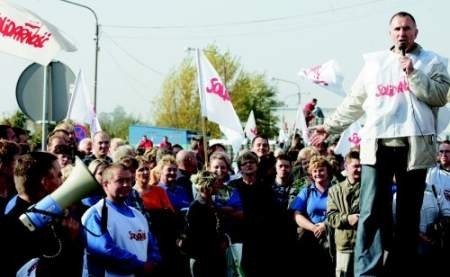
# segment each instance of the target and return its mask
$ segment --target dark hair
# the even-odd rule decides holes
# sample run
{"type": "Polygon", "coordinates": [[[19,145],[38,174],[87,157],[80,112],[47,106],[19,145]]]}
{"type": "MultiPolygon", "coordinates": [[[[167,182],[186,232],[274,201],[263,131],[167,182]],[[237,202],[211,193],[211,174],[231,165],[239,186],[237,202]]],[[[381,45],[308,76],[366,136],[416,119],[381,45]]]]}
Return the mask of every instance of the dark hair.
{"type": "Polygon", "coordinates": [[[252,140],[251,144],[253,147],[253,145],[256,140],[256,139],[260,138],[266,140],[267,143],[269,143],[269,140],[266,136],[262,135],[256,135],[252,140]]]}
{"type": "Polygon", "coordinates": [[[31,199],[36,200],[40,191],[42,190],[41,185],[41,179],[48,175],[50,171],[53,167],[53,162],[57,160],[56,156],[50,153],[44,152],[31,152],[21,156],[17,159],[17,163],[14,172],[14,176],[16,187],[17,193],[24,193],[28,195],[31,199]]]}
{"type": "Polygon", "coordinates": [[[74,152],[71,146],[64,144],[59,144],[61,145],[56,145],[54,148],[54,154],[62,154],[70,156],[73,156],[73,152],[74,152]]]}
{"type": "Polygon", "coordinates": [[[225,145],[220,143],[216,143],[211,145],[210,145],[208,149],[209,150],[212,152],[216,151],[218,149],[216,148],[221,148],[225,151],[227,150],[225,145]]]}
{"type": "Polygon", "coordinates": [[[416,22],[414,17],[409,13],[404,11],[400,11],[400,12],[395,13],[391,18],[389,21],[389,24],[391,24],[394,18],[398,16],[401,17],[407,17],[411,18],[412,22],[413,20],[414,25],[416,25],[416,22]]]}
{"type": "Polygon", "coordinates": [[[349,152],[345,157],[345,162],[347,163],[351,161],[352,159],[356,159],[358,160],[360,159],[360,155],[359,151],[353,150],[349,152]]]}
{"type": "Polygon", "coordinates": [[[178,148],[183,149],[183,147],[179,144],[176,144],[172,145],[172,150],[174,148],[178,148]]]}
{"type": "Polygon", "coordinates": [[[15,132],[16,136],[21,135],[28,135],[28,131],[23,129],[24,128],[16,127],[12,127],[13,131],[15,132]]]}
{"type": "Polygon", "coordinates": [[[241,167],[243,162],[249,160],[253,161],[256,163],[258,163],[258,157],[254,152],[250,151],[247,150],[239,155],[237,159],[237,164],[239,168],[241,167]]]}
{"type": "Polygon", "coordinates": [[[281,154],[276,157],[276,161],[281,160],[285,160],[290,162],[291,164],[291,160],[290,157],[286,154],[281,154]]]}
{"type": "Polygon", "coordinates": [[[447,144],[450,145],[450,140],[447,140],[447,139],[439,143],[439,145],[443,144],[447,144]]]}
{"type": "Polygon", "coordinates": [[[12,129],[12,127],[11,126],[2,124],[1,126],[0,124],[0,138],[7,139],[8,139],[8,129],[12,129]]]}
{"type": "Polygon", "coordinates": [[[13,162],[16,155],[20,154],[20,148],[18,144],[12,141],[9,141],[4,139],[0,139],[0,166],[9,164],[13,162]]]}

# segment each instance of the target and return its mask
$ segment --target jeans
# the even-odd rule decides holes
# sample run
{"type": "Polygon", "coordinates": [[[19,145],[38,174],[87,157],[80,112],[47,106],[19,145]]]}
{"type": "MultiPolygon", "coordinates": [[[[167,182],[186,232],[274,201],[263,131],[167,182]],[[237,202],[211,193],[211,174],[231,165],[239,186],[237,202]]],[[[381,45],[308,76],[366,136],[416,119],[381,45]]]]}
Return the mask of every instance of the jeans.
{"type": "Polygon", "coordinates": [[[420,214],[425,185],[426,169],[422,169],[407,171],[408,147],[387,147],[379,144],[377,152],[377,161],[375,165],[362,165],[362,172],[360,198],[360,216],[358,225],[355,249],[355,276],[379,276],[383,275],[396,276],[400,271],[404,277],[407,270],[413,271],[414,262],[417,256],[417,250],[420,214]],[[392,185],[395,181],[397,186],[395,220],[393,220],[392,199],[392,185]],[[384,264],[384,251],[389,253],[386,264],[384,264]]]}

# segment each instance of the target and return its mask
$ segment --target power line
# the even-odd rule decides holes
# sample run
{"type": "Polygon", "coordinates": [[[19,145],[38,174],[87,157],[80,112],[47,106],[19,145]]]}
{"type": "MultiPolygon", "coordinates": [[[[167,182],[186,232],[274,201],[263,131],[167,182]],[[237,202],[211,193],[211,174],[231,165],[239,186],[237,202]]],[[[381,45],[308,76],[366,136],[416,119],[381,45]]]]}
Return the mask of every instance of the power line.
{"type": "MultiPolygon", "coordinates": [[[[277,34],[289,32],[299,32],[299,31],[311,29],[319,27],[321,28],[332,25],[331,26],[339,24],[348,22],[352,22],[359,19],[366,19],[368,15],[360,14],[360,15],[347,18],[326,23],[321,22],[319,26],[316,22],[300,23],[295,23],[294,25],[284,26],[285,27],[274,26],[274,29],[260,29],[253,31],[229,32],[231,33],[217,32],[214,34],[189,34],[183,33],[184,36],[177,36],[173,33],[172,37],[158,37],[154,35],[139,35],[135,36],[129,35],[109,35],[115,38],[124,39],[139,39],[160,41],[167,40],[177,41],[180,40],[199,40],[215,38],[242,37],[256,36],[260,35],[277,34]]],[[[373,12],[370,13],[373,15],[373,12]]]]}
{"type": "Polygon", "coordinates": [[[121,50],[130,58],[136,62],[137,63],[151,71],[161,76],[164,76],[165,74],[147,65],[142,62],[137,58],[134,56],[129,52],[122,47],[121,48],[120,44],[115,41],[110,35],[103,31],[102,33],[105,34],[108,39],[121,50]]]}
{"type": "MultiPolygon", "coordinates": [[[[133,81],[142,85],[145,86],[145,84],[144,84],[129,73],[123,69],[124,67],[118,61],[110,51],[109,51],[105,48],[106,51],[105,51],[111,58],[111,59],[118,69],[126,76],[133,81]]],[[[131,82],[130,86],[143,100],[147,102],[152,103],[145,95],[144,93],[140,92],[139,88],[138,90],[131,82]]]]}
{"type": "Polygon", "coordinates": [[[364,6],[370,5],[375,3],[384,1],[386,0],[373,0],[365,2],[346,6],[344,6],[320,11],[289,16],[276,17],[263,19],[258,19],[242,21],[229,22],[213,24],[186,25],[147,25],[149,26],[141,25],[123,25],[105,24],[101,27],[111,28],[122,29],[153,29],[157,30],[178,29],[199,29],[208,28],[223,27],[234,26],[247,25],[267,23],[285,21],[298,18],[316,16],[354,8],[364,6]]]}

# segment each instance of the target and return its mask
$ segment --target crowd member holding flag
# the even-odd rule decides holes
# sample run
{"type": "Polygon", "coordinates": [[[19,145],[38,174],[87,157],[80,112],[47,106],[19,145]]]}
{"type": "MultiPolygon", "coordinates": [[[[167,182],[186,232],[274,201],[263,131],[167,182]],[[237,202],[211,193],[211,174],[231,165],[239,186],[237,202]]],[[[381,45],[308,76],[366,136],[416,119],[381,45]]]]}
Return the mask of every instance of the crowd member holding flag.
{"type": "Polygon", "coordinates": [[[355,250],[355,276],[379,276],[387,268],[387,274],[414,276],[417,254],[419,217],[423,196],[427,169],[435,164],[436,155],[435,108],[445,105],[450,85],[450,79],[447,69],[447,60],[415,43],[418,31],[414,17],[406,12],[398,12],[391,17],[389,34],[394,45],[388,50],[368,54],[364,55],[365,64],[350,92],[332,116],[328,117],[323,125],[317,127],[310,141],[316,145],[322,143],[329,133],[340,133],[365,113],[366,122],[361,132],[361,155],[362,173],[360,197],[360,211],[355,250]],[[397,181],[396,224],[392,233],[392,201],[391,186],[394,175],[397,181]],[[387,264],[383,264],[385,251],[388,251],[387,264]]]}

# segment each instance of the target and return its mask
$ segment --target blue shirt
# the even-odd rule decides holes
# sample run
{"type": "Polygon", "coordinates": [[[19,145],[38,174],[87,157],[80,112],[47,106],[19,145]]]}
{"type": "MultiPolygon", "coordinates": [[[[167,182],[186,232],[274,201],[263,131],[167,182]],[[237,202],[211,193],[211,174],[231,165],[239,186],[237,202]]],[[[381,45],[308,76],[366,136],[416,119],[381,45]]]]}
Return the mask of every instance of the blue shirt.
{"type": "Polygon", "coordinates": [[[4,208],[3,214],[5,215],[9,214],[10,211],[15,207],[18,196],[17,194],[11,198],[6,205],[5,210],[4,208]]]}
{"type": "Polygon", "coordinates": [[[214,195],[213,199],[216,206],[217,207],[231,207],[235,209],[242,210],[242,203],[240,197],[239,191],[236,188],[226,185],[222,188],[214,195]]]}
{"type": "MultiPolygon", "coordinates": [[[[133,272],[137,269],[143,267],[143,262],[137,259],[135,255],[117,246],[111,237],[108,232],[102,233],[101,226],[101,216],[96,209],[90,209],[85,213],[90,213],[83,216],[87,218],[86,219],[83,226],[86,246],[86,251],[100,259],[90,261],[99,261],[101,260],[104,265],[112,266],[116,272],[124,274],[125,273],[129,274],[133,272]]],[[[156,240],[150,231],[148,235],[147,261],[153,261],[157,263],[161,261],[161,255],[156,240]]],[[[117,212],[128,217],[134,217],[134,215],[130,208],[125,204],[121,205],[112,202],[106,199],[108,209],[113,209],[117,212]]],[[[88,266],[89,272],[104,272],[104,268],[96,262],[91,262],[88,266]]],[[[85,262],[88,257],[85,253],[85,262]]]]}
{"type": "Polygon", "coordinates": [[[172,205],[177,211],[187,210],[192,200],[189,193],[188,193],[186,189],[178,185],[174,185],[170,186],[170,187],[163,183],[160,183],[157,185],[165,190],[172,205]]]}
{"type": "Polygon", "coordinates": [[[328,192],[328,188],[322,194],[313,184],[302,189],[293,202],[291,206],[291,210],[297,211],[308,217],[309,220],[314,224],[326,221],[327,200],[328,192]]]}

